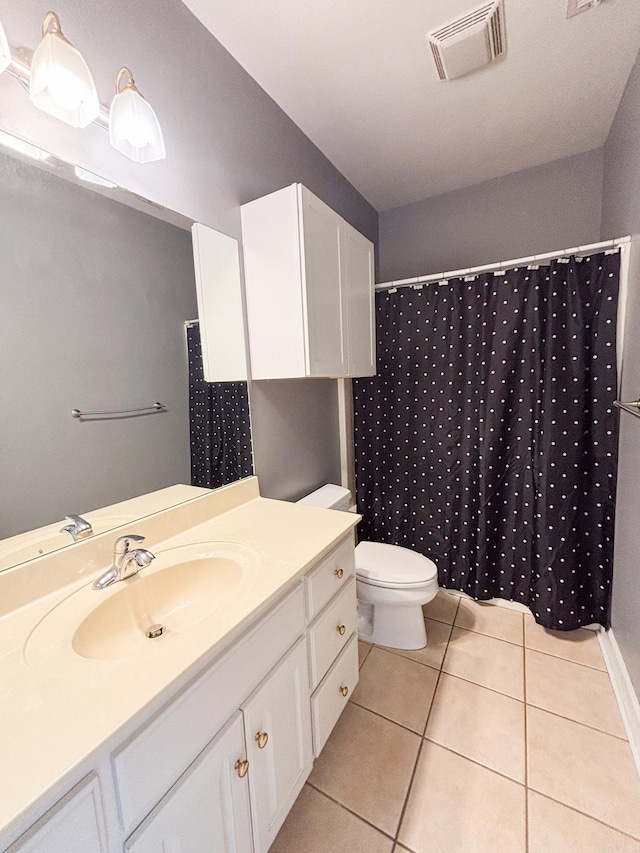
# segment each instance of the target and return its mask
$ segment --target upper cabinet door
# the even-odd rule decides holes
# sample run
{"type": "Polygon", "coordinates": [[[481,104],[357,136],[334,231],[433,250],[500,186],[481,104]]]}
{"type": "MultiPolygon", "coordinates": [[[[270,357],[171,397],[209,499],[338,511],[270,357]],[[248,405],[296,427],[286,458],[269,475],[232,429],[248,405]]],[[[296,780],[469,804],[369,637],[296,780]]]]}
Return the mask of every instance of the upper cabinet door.
{"type": "Polygon", "coordinates": [[[235,239],[196,222],[192,227],[192,231],[199,323],[205,380],[209,382],[228,381],[243,381],[247,379],[247,369],[238,243],[235,239]]]}
{"type": "Polygon", "coordinates": [[[347,331],[348,375],[354,377],[373,376],[376,372],[375,306],[374,299],[374,245],[347,222],[343,222],[342,233],[342,265],[343,289],[346,305],[347,331]]]}
{"type": "Polygon", "coordinates": [[[304,292],[307,320],[307,352],[309,376],[345,376],[347,371],[346,328],[344,313],[341,266],[341,218],[325,204],[305,188],[301,187],[301,217],[302,251],[305,287],[304,292]]]}

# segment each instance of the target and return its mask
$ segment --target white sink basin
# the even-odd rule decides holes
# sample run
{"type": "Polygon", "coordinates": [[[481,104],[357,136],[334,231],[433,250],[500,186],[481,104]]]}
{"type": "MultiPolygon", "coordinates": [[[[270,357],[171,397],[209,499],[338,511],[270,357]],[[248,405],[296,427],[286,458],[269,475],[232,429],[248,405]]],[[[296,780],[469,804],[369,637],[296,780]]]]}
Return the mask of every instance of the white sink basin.
{"type": "Polygon", "coordinates": [[[70,596],[50,611],[32,632],[25,646],[27,662],[37,663],[47,656],[52,643],[59,646],[61,631],[76,656],[95,661],[110,661],[155,650],[224,608],[237,593],[253,581],[257,572],[255,557],[249,548],[235,543],[212,542],[187,545],[155,552],[156,558],[151,565],[125,581],[119,581],[102,590],[96,590],[89,584],[70,596]]]}

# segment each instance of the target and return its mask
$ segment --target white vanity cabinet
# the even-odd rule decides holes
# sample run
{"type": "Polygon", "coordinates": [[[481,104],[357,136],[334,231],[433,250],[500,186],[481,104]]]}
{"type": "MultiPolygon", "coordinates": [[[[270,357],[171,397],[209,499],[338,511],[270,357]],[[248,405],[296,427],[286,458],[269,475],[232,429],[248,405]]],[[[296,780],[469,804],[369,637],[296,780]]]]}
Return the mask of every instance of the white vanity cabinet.
{"type": "Polygon", "coordinates": [[[245,281],[252,374],[253,379],[368,376],[375,374],[374,283],[374,245],[300,183],[292,185],[241,207],[245,281]]]}
{"type": "Polygon", "coordinates": [[[92,774],[68,793],[24,835],[8,849],[7,853],[67,853],[108,853],[99,783],[96,775],[92,774]]]}
{"type": "Polygon", "coordinates": [[[248,781],[246,773],[244,738],[241,714],[237,713],[179,780],[125,844],[126,853],[201,853],[208,850],[224,853],[253,853],[248,781]]]}
{"type": "Polygon", "coordinates": [[[105,744],[95,757],[96,772],[92,772],[10,848],[10,853],[123,853],[267,853],[310,772],[314,761],[345,705],[357,679],[356,615],[353,532],[349,534],[296,581],[213,661],[151,716],[130,725],[117,741],[105,744]]]}
{"type": "Polygon", "coordinates": [[[311,771],[313,761],[306,642],[302,639],[242,707],[249,768],[248,772],[256,851],[267,851],[311,771]]]}

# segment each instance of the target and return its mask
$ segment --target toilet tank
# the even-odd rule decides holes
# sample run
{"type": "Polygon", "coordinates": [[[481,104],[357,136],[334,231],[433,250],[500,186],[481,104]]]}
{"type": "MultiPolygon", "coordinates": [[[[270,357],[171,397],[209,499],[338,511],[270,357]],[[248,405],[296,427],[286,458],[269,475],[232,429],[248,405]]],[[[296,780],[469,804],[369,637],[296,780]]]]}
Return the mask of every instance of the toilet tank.
{"type": "Polygon", "coordinates": [[[334,484],[327,484],[300,499],[298,503],[324,508],[345,511],[349,511],[351,503],[351,491],[345,488],[334,484]]]}

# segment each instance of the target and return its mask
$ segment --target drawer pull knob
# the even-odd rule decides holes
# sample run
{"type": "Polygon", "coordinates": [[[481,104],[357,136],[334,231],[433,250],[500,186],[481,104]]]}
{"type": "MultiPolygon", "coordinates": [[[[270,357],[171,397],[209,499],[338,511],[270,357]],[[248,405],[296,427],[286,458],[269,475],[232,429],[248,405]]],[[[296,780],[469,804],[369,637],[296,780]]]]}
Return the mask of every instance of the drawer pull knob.
{"type": "Polygon", "coordinates": [[[343,697],[346,697],[350,689],[346,686],[340,686],[339,691],[343,697]]]}
{"type": "Polygon", "coordinates": [[[346,629],[345,625],[338,625],[337,628],[337,632],[342,636],[345,634],[346,630],[346,629]]]}
{"type": "Polygon", "coordinates": [[[258,732],[255,737],[255,741],[256,741],[260,749],[264,749],[268,742],[268,733],[264,732],[258,732]]]}
{"type": "Polygon", "coordinates": [[[334,572],[335,576],[339,579],[342,579],[344,575],[344,570],[340,568],[336,568],[334,572]]]}
{"type": "Polygon", "coordinates": [[[249,761],[245,759],[244,760],[238,759],[235,763],[234,768],[237,772],[239,777],[244,778],[248,771],[249,767],[249,761]]]}

